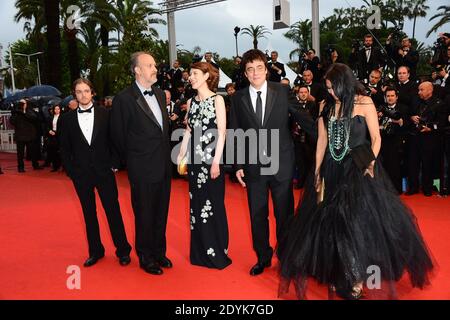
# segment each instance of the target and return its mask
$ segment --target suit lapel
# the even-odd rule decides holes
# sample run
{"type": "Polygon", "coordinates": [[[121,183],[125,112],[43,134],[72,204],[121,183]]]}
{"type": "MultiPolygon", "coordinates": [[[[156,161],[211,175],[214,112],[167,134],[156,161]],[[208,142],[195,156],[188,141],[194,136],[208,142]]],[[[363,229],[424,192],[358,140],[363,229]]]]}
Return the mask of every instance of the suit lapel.
{"type": "Polygon", "coordinates": [[[162,115],[163,125],[162,131],[165,133],[167,132],[169,125],[168,113],[166,107],[165,109],[166,104],[165,95],[158,94],[160,93],[159,88],[157,88],[154,86],[152,86],[152,90],[154,91],[156,99],[157,99],[160,110],[162,115]]]}
{"type": "Polygon", "coordinates": [[[272,110],[276,99],[277,92],[271,85],[269,81],[267,85],[267,90],[266,105],[265,110],[263,123],[263,127],[266,126],[268,120],[270,116],[270,114],[272,110]]]}
{"type": "Polygon", "coordinates": [[[139,89],[135,83],[133,83],[134,92],[136,101],[138,105],[151,120],[161,129],[161,128],[156,118],[150,108],[150,107],[139,89]]]}
{"type": "Polygon", "coordinates": [[[259,129],[261,126],[261,125],[258,120],[254,111],[251,100],[249,90],[250,89],[246,88],[243,93],[241,100],[245,107],[245,108],[250,115],[250,117],[257,126],[259,129]]]}
{"type": "Polygon", "coordinates": [[[101,119],[99,119],[100,115],[99,114],[98,108],[95,104],[94,107],[94,118],[93,131],[91,141],[91,145],[93,145],[96,137],[99,131],[99,128],[101,119]]]}

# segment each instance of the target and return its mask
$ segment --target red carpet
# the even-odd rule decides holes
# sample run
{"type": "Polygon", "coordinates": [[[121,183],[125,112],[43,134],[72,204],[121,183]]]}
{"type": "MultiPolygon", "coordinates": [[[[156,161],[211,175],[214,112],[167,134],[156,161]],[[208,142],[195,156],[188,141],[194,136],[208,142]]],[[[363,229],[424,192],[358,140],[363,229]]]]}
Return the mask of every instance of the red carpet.
{"type": "MultiPolygon", "coordinates": [[[[2,153],[0,161],[5,174],[0,176],[0,299],[277,299],[278,277],[274,266],[258,277],[251,277],[248,273],[256,258],[251,246],[250,225],[245,192],[236,184],[226,183],[226,204],[230,234],[229,253],[234,262],[231,266],[221,271],[192,266],[189,262],[189,245],[188,186],[185,180],[173,180],[167,235],[168,243],[168,255],[174,263],[174,268],[165,272],[164,276],[154,276],[144,273],[139,267],[137,258],[133,250],[131,265],[121,268],[114,254],[114,249],[103,210],[99,204],[98,213],[103,243],[106,249],[106,256],[96,265],[90,268],[83,268],[82,264],[87,256],[87,246],[81,209],[70,180],[62,172],[52,173],[47,169],[35,172],[28,165],[26,173],[18,174],[16,168],[15,155],[2,153]],[[81,289],[69,290],[66,286],[68,275],[66,271],[69,265],[79,265],[81,269],[81,289]]],[[[412,289],[406,276],[399,282],[399,299],[450,299],[450,199],[436,196],[429,198],[418,195],[403,198],[416,214],[423,234],[439,266],[432,280],[432,284],[424,290],[412,289]]],[[[121,207],[129,241],[134,244],[134,222],[126,173],[122,172],[117,175],[121,207]]],[[[308,299],[327,299],[327,289],[310,281],[308,299]]],[[[274,232],[272,223],[272,243],[275,244],[274,232]]],[[[294,298],[292,293],[284,298],[294,298]]]]}

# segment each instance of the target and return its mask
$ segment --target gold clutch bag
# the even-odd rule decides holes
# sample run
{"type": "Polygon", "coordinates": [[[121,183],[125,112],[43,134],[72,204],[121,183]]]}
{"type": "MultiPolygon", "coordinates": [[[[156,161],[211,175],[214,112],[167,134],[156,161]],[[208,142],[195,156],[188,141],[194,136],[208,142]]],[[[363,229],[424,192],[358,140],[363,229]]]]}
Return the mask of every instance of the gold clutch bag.
{"type": "Polygon", "coordinates": [[[322,180],[319,191],[317,193],[317,202],[319,205],[322,201],[323,203],[325,192],[325,185],[324,178],[322,178],[322,180]]]}
{"type": "Polygon", "coordinates": [[[188,172],[187,157],[183,157],[183,158],[180,162],[177,167],[178,174],[183,176],[188,174],[188,172]]]}

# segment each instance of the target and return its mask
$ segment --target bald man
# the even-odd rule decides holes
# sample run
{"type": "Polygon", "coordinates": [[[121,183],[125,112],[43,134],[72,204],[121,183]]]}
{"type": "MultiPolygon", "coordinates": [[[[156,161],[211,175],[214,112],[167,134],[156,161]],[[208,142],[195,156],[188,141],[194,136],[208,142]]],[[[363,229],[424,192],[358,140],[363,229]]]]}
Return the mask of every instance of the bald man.
{"type": "Polygon", "coordinates": [[[444,110],[444,105],[440,99],[433,95],[433,86],[431,82],[424,82],[419,86],[418,93],[420,99],[418,105],[411,109],[411,119],[413,127],[410,132],[408,152],[408,181],[409,189],[407,195],[415,194],[419,192],[419,179],[420,171],[422,174],[421,185],[424,196],[432,196],[433,180],[435,173],[434,168],[439,166],[440,162],[439,151],[439,136],[443,122],[441,118],[444,110]]]}
{"type": "Polygon", "coordinates": [[[135,78],[133,84],[115,96],[111,112],[111,138],[122,160],[127,166],[131,190],[131,200],[135,218],[136,241],[135,245],[141,268],[146,272],[155,275],[163,274],[162,268],[172,268],[172,263],[166,256],[166,228],[170,196],[171,178],[171,167],[169,129],[169,118],[166,106],[166,99],[164,91],[155,86],[157,79],[157,71],[155,59],[148,52],[137,52],[131,55],[130,68],[135,78]]]}

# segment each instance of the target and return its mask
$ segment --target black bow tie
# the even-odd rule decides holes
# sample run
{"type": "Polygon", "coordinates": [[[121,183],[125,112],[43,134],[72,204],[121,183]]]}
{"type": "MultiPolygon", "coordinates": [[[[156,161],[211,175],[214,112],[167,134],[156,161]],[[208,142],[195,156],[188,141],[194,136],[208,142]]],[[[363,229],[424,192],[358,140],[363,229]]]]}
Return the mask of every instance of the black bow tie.
{"type": "Polygon", "coordinates": [[[84,113],[86,112],[91,113],[93,108],[93,106],[89,107],[91,108],[85,109],[84,110],[79,107],[78,109],[78,113],[84,113]]]}
{"type": "Polygon", "coordinates": [[[147,90],[143,91],[143,93],[144,97],[146,95],[153,96],[154,94],[155,93],[151,90],[147,90]]]}
{"type": "Polygon", "coordinates": [[[371,47],[366,47],[365,50],[367,51],[371,50],[371,47]]]}

